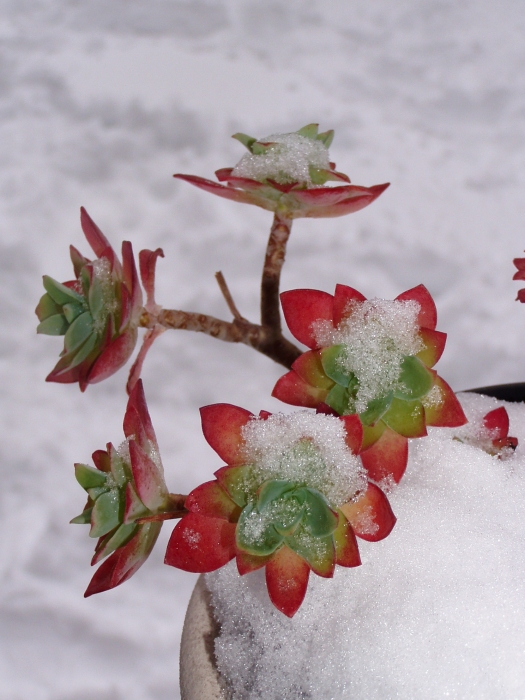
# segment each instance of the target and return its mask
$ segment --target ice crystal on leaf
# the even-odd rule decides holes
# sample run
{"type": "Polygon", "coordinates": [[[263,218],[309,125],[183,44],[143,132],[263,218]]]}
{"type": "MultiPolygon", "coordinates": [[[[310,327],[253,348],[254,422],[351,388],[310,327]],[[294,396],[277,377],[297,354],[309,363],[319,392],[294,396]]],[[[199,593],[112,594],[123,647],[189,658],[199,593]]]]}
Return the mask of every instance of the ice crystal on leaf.
{"type": "Polygon", "coordinates": [[[241,408],[227,404],[217,404],[201,409],[204,436],[227,465],[216,472],[216,480],[202,484],[189,494],[184,506],[190,511],[174,529],[168,545],[165,562],[187,571],[206,572],[216,570],[235,557],[240,575],[265,567],[268,593],[275,606],[286,615],[293,616],[304,598],[310,570],[323,577],[332,577],[336,564],[350,568],[360,564],[356,536],[375,541],[385,538],[394,526],[395,518],[384,493],[372,483],[368,483],[357,457],[362,440],[362,426],[357,416],[339,417],[301,413],[288,416],[263,413],[258,417],[241,408]],[[194,543],[196,533],[200,535],[197,548],[194,543]]]}

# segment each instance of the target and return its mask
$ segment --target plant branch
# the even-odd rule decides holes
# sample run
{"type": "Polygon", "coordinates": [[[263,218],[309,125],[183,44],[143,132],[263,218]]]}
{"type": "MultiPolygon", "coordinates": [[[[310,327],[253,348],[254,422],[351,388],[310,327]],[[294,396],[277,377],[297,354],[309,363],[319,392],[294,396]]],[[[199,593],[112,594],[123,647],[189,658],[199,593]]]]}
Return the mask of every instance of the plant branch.
{"type": "Polygon", "coordinates": [[[246,319],[241,315],[236,306],[232,296],[228,287],[222,271],[215,272],[215,275],[217,282],[230,311],[235,319],[240,322],[246,322],[246,319]]]}
{"type": "Polygon", "coordinates": [[[276,336],[281,335],[281,324],[279,294],[280,290],[280,277],[285,258],[287,242],[291,232],[292,220],[285,217],[275,211],[274,218],[267,245],[261,283],[261,326],[272,328],[276,336]]]}

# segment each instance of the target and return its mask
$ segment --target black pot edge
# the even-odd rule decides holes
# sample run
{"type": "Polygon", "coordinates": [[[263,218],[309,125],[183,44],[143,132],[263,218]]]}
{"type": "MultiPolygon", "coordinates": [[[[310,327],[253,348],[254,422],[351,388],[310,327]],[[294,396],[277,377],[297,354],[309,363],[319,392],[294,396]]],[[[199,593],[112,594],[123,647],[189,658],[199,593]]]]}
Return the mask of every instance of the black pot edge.
{"type": "Polygon", "coordinates": [[[490,396],[500,400],[504,400],[510,402],[525,402],[525,382],[513,383],[489,386],[465,390],[467,392],[472,393],[476,393],[490,396]]]}

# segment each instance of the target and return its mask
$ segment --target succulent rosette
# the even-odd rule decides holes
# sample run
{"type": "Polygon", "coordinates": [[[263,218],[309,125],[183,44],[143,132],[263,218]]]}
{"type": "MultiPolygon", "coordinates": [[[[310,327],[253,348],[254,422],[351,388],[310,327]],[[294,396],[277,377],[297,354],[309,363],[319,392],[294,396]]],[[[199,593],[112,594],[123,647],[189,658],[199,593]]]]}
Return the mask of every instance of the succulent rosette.
{"type": "Polygon", "coordinates": [[[446,334],[436,330],[437,312],[433,299],[425,287],[420,285],[401,294],[395,300],[367,299],[352,287],[337,285],[334,295],[315,290],[303,289],[286,292],[281,295],[284,315],[291,333],[310,349],[293,362],[291,371],[279,379],[274,388],[273,396],[289,404],[314,408],[326,405],[338,415],[358,415],[363,427],[362,460],[372,481],[380,482],[385,479],[399,482],[405,470],[408,456],[408,439],[426,436],[428,426],[453,427],[463,425],[467,420],[456,396],[447,383],[432,369],[444,350],[446,334]]]}
{"type": "Polygon", "coordinates": [[[106,450],[97,450],[92,456],[95,467],[79,463],[75,464],[76,479],[88,494],[88,501],[82,513],[70,522],[77,524],[90,524],[90,537],[98,538],[92,565],[97,564],[110,555],[97,570],[85,593],[86,597],[115,587],[127,580],[140,568],[151,552],[159,534],[163,519],[177,508],[177,504],[169,494],[166,486],[156,438],[147,407],[141,379],[130,394],[124,419],[124,432],[126,439],[117,449],[109,442],[106,450]]]}
{"type": "Polygon", "coordinates": [[[201,573],[216,570],[235,558],[239,574],[244,575],[264,566],[269,596],[274,605],[287,616],[292,617],[301,605],[306,592],[310,571],[327,578],[332,577],[335,566],[354,567],[360,564],[356,536],[373,542],[387,537],[396,521],[386,496],[376,485],[369,483],[357,454],[362,442],[362,426],[357,416],[333,416],[302,411],[291,415],[260,413],[258,417],[243,408],[227,404],[217,404],[201,408],[202,425],[205,438],[227,465],[215,473],[216,479],[200,485],[190,493],[185,502],[188,512],[174,529],[167,548],[165,563],[187,571],[201,573]]]}
{"type": "Polygon", "coordinates": [[[503,459],[511,457],[518,445],[518,438],[509,435],[510,426],[508,413],[504,405],[490,411],[481,417],[471,416],[468,424],[455,434],[455,439],[483,450],[493,456],[503,459]]]}
{"type": "Polygon", "coordinates": [[[137,330],[142,309],[142,295],[130,241],[124,241],[122,245],[122,264],[104,235],[82,207],[81,212],[81,225],[87,240],[97,257],[94,261],[85,258],[74,246],[69,247],[76,279],[62,284],[47,276],[43,278],[45,292],[35,310],[40,322],[37,328],[38,333],[52,335],[64,335],[64,347],[59,361],[46,380],[65,384],[77,382],[83,392],[88,384],[102,381],[123,366],[133,352],[137,339],[137,330]]]}
{"type": "Polygon", "coordinates": [[[232,136],[246,146],[248,152],[234,168],[219,169],[215,173],[219,183],[193,175],[177,174],[173,176],[184,180],[210,193],[239,202],[255,205],[274,212],[278,211],[291,219],[303,217],[333,217],[345,215],[359,210],[370,204],[388,187],[388,183],[369,187],[351,185],[348,176],[337,171],[334,163],[330,161],[328,149],[333,139],[334,130],[318,133],[318,124],[309,124],[296,132],[281,134],[274,134],[259,140],[241,133],[232,136]],[[324,186],[327,181],[344,182],[341,186],[324,186]]]}

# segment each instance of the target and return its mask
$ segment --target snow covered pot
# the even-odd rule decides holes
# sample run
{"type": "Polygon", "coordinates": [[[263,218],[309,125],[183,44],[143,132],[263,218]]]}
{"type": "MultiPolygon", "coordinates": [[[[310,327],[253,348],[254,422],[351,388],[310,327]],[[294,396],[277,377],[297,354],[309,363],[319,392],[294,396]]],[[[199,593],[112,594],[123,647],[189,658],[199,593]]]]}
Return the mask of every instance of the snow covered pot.
{"type": "Polygon", "coordinates": [[[217,404],[200,409],[205,439],[228,465],[215,473],[216,479],[201,485],[189,494],[184,506],[189,510],[174,529],[167,548],[166,563],[188,571],[201,573],[217,570],[235,557],[239,574],[243,575],[264,567],[269,596],[274,606],[290,618],[296,613],[306,594],[310,570],[324,578],[332,578],[335,566],[352,567],[360,565],[356,536],[371,541],[379,541],[390,533],[395,521],[386,496],[377,486],[369,482],[357,454],[362,443],[362,425],[356,416],[337,417],[303,411],[290,415],[262,413],[257,417],[242,408],[226,404],[217,404]]]}
{"type": "Polygon", "coordinates": [[[398,483],[406,467],[408,455],[408,439],[427,436],[427,426],[454,427],[466,423],[466,418],[455,395],[449,386],[432,368],[440,358],[445,346],[446,334],[436,330],[437,312],[433,299],[424,286],[420,285],[401,294],[393,301],[381,299],[368,300],[353,288],[338,284],[334,296],[318,290],[294,290],[281,294],[284,315],[292,335],[311,349],[300,356],[292,365],[292,369],[277,382],[271,395],[289,404],[315,408],[326,404],[336,415],[357,415],[363,426],[362,459],[370,477],[377,482],[391,478],[398,483]]]}

